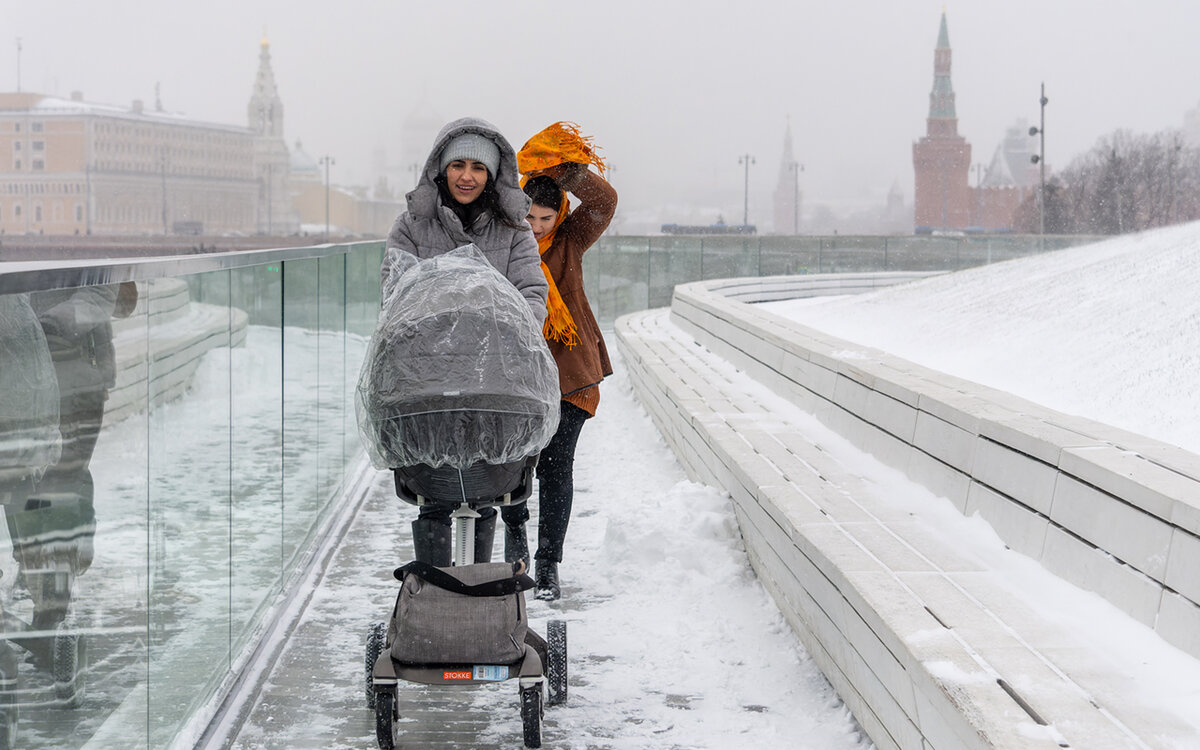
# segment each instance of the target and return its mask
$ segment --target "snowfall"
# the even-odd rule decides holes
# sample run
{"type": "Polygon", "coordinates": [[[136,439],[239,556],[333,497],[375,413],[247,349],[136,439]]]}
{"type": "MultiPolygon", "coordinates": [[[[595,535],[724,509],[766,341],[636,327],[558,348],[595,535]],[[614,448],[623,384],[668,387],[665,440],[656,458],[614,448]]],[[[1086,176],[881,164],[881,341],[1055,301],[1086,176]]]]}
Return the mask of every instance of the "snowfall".
{"type": "MultiPolygon", "coordinates": [[[[604,382],[598,416],[584,425],[577,456],[575,510],[562,569],[564,600],[530,604],[535,629],[552,617],[566,618],[570,627],[571,699],[546,713],[545,741],[552,747],[661,748],[797,747],[812,750],[867,750],[873,746],[826,682],[751,571],[727,497],[719,490],[689,481],[633,394],[618,354],[615,375],[604,382]]],[[[1193,386],[1200,353],[1200,225],[1188,225],[939,276],[863,295],[769,303],[773,311],[836,336],[1025,397],[1055,409],[1101,421],[1200,452],[1200,398],[1193,386]]],[[[827,432],[817,437],[843,460],[885,488],[949,540],[957,540],[1043,611],[1054,610],[1106,659],[1100,668],[1121,670],[1152,701],[1200,727],[1200,664],[1096,596],[1072,587],[1007,548],[979,518],[962,518],[950,504],[827,432]]],[[[372,727],[366,709],[356,718],[318,710],[283,729],[260,704],[238,739],[239,748],[285,747],[290,740],[327,738],[328,747],[369,747],[372,727]]],[[[480,738],[502,746],[520,735],[514,697],[505,692],[475,699],[469,708],[491,716],[480,738]]],[[[326,622],[362,609],[361,596],[386,605],[390,592],[326,591],[300,619],[326,622]]],[[[822,432],[822,425],[780,399],[778,411],[822,432]]],[[[347,616],[346,643],[360,643],[363,621],[347,616]]],[[[376,486],[375,506],[395,509],[385,482],[376,486]]],[[[742,386],[757,391],[762,387],[747,377],[742,386]]]]}
{"type": "MultiPolygon", "coordinates": [[[[567,704],[547,709],[544,736],[546,747],[584,749],[783,747],[811,750],[870,750],[872,745],[811,660],[751,570],[726,494],[689,480],[632,392],[613,334],[608,334],[616,372],[604,382],[598,415],[584,425],[577,453],[575,504],[561,575],[565,594],[559,602],[530,601],[531,626],[543,633],[548,618],[566,619],[569,628],[570,696],[567,704]]],[[[1055,409],[1105,422],[1200,452],[1200,398],[1194,389],[1200,334],[1200,225],[1188,225],[929,278],[865,295],[770,303],[771,310],[836,336],[1025,397],[1055,409]]],[[[312,592],[275,664],[262,673],[262,691],[242,706],[246,720],[226,746],[240,750],[374,747],[374,720],[363,698],[363,640],[371,623],[385,618],[396,592],[390,569],[411,556],[408,526],[414,510],[395,499],[388,474],[380,472],[351,519],[328,568],[309,582],[312,592]]],[[[963,518],[951,504],[858,450],[780,398],[777,413],[805,426],[828,449],[949,541],[964,547],[1031,604],[1073,626],[1104,660],[1096,668],[1120,670],[1148,699],[1200,728],[1200,665],[1098,597],[1064,583],[1004,546],[980,518],[963,518]]],[[[465,723],[480,747],[519,746],[521,727],[513,682],[461,692],[450,708],[433,690],[411,685],[418,707],[426,698],[444,720],[465,723]]],[[[96,451],[118,455],[116,434],[96,451]]],[[[747,376],[738,386],[773,397],[747,376]]],[[[215,361],[209,376],[220,379],[227,366],[215,361]]],[[[254,347],[211,356],[250,356],[254,347]]],[[[444,747],[464,746],[461,734],[444,747]]]]}

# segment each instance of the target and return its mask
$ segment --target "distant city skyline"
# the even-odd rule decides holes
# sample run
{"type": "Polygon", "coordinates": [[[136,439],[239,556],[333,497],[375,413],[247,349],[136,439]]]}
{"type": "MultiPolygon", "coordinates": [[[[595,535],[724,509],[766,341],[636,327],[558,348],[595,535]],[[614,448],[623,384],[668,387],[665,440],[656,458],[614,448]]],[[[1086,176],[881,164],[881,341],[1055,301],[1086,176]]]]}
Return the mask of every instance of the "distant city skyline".
{"type": "Polygon", "coordinates": [[[930,56],[945,7],[952,47],[960,133],[973,144],[973,162],[986,163],[1015,121],[1036,121],[1039,85],[1047,88],[1047,162],[1059,170],[1117,128],[1147,133],[1179,127],[1200,102],[1200,53],[1191,36],[1200,23],[1200,5],[1179,0],[1117,1],[1099,6],[1079,0],[1011,0],[1005,3],[866,0],[804,8],[757,0],[733,6],[707,2],[568,4],[463,2],[409,6],[352,0],[338,6],[283,0],[213,0],[203,7],[167,2],[58,0],[53,14],[29,0],[0,0],[11,64],[0,66],[0,90],[17,90],[17,37],[21,38],[20,89],[65,97],[78,90],[90,101],[118,104],[161,97],[165,109],[212,122],[242,123],[263,27],[271,42],[279,91],[288,113],[286,142],[302,141],[308,154],[335,156],[334,182],[371,185],[381,172],[376,162],[429,148],[400,141],[405,120],[419,110],[444,120],[470,113],[493,121],[516,145],[554,119],[576,120],[616,166],[612,178],[622,200],[618,218],[671,214],[679,220],[740,220],[743,200],[740,154],[752,154],[748,211],[752,223],[769,226],[789,114],[795,158],[806,165],[800,179],[805,214],[825,208],[841,215],[886,203],[889,189],[898,184],[909,206],[913,198],[912,143],[923,135],[933,75],[930,56]]]}

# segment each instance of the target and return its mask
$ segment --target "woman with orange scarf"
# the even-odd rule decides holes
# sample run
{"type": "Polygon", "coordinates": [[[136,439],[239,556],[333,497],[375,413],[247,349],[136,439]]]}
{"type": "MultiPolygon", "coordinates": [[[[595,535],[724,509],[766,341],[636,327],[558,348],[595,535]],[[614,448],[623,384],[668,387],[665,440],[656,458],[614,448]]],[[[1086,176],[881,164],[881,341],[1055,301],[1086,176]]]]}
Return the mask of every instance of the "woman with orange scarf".
{"type": "MultiPolygon", "coordinates": [[[[516,155],[524,189],[533,201],[527,219],[538,243],[543,272],[549,284],[548,314],[543,331],[558,367],[562,398],[559,428],[538,459],[539,501],[538,547],[534,557],[538,599],[551,600],[560,598],[559,569],[573,499],[573,464],[577,441],[584,421],[597,413],[600,380],[613,373],[606,346],[585,294],[582,267],[583,254],[603,235],[616,211],[617,194],[600,175],[588,169],[591,164],[602,173],[606,167],[590,141],[573,123],[557,122],[532,137],[516,155]],[[572,211],[567,193],[577,197],[581,203],[572,211]]],[[[501,509],[505,527],[505,559],[512,562],[530,557],[525,525],[530,515],[526,503],[501,509]]]]}

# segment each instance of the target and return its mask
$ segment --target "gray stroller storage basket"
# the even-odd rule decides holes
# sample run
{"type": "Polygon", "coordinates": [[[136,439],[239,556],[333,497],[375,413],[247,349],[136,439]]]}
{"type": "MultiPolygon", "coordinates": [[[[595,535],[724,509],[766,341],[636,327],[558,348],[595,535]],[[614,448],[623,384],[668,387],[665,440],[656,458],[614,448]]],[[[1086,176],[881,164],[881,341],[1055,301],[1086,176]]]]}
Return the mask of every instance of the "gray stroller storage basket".
{"type": "Polygon", "coordinates": [[[464,503],[474,509],[496,505],[513,505],[524,501],[531,495],[533,474],[537,459],[537,455],[502,464],[477,463],[461,470],[449,465],[435,468],[425,464],[394,468],[396,494],[403,500],[415,505],[458,505],[464,503]]]}

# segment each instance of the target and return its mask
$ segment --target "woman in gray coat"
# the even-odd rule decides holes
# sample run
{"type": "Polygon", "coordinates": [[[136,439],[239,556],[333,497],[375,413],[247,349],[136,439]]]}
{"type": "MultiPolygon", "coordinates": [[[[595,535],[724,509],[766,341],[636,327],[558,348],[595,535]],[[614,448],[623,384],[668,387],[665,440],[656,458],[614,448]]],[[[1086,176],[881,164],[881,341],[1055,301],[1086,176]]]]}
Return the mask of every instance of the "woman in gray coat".
{"type": "Polygon", "coordinates": [[[446,124],[438,135],[416,188],[406,195],[408,210],[399,216],[390,231],[382,270],[382,289],[385,299],[390,291],[392,271],[399,265],[399,254],[404,251],[424,260],[473,242],[489,260],[523,294],[540,326],[545,321],[547,288],[536,241],[526,221],[531,199],[520,188],[515,153],[508,141],[489,123],[479,118],[462,118],[446,124]]]}
{"type": "MultiPolygon", "coordinates": [[[[542,269],[537,243],[525,219],[531,202],[520,186],[515,151],[493,125],[479,118],[462,118],[449,123],[439,132],[416,188],[406,195],[408,210],[398,217],[389,234],[381,274],[382,298],[388,299],[399,270],[406,266],[401,257],[406,253],[422,259],[436,256],[467,244],[475,244],[494,267],[510,280],[528,303],[539,328],[545,320],[548,286],[542,269]]],[[[450,509],[423,506],[412,526],[416,559],[440,566],[449,566],[451,550],[450,509]]],[[[475,562],[490,561],[495,525],[495,508],[485,509],[476,523],[475,562]]]]}

